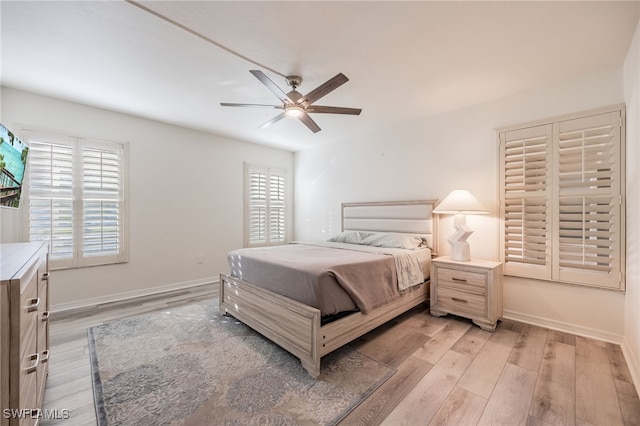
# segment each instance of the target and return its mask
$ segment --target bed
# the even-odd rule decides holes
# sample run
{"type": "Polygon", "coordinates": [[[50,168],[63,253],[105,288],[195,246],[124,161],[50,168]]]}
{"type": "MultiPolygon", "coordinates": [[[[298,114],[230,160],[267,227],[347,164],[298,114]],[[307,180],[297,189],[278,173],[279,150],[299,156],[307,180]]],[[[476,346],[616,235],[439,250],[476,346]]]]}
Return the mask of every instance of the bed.
{"type": "Polygon", "coordinates": [[[420,237],[428,249],[418,248],[421,269],[427,274],[417,284],[414,276],[408,278],[398,269],[406,259],[403,254],[386,253],[386,249],[362,247],[360,243],[356,249],[340,240],[328,243],[296,244],[259,249],[242,249],[229,254],[230,274],[220,274],[220,312],[236,318],[299,358],[304,368],[314,377],[320,376],[320,358],[414,307],[428,300],[429,292],[428,272],[430,258],[435,255],[436,216],[431,215],[436,200],[342,204],[342,236],[358,233],[375,238],[383,233],[420,237]],[[344,274],[376,282],[376,286],[368,286],[366,293],[373,293],[373,300],[360,300],[361,293],[337,283],[344,274]],[[313,259],[310,268],[318,271],[318,278],[309,278],[301,265],[301,258],[313,259]],[[318,294],[317,288],[338,287],[338,291],[332,295],[318,294]],[[283,290],[282,283],[293,281],[297,284],[306,280],[312,280],[304,286],[293,285],[291,289],[283,290]],[[266,259],[263,263],[272,263],[269,274],[264,271],[261,259],[266,259]],[[373,258],[382,266],[373,266],[373,258]]]}

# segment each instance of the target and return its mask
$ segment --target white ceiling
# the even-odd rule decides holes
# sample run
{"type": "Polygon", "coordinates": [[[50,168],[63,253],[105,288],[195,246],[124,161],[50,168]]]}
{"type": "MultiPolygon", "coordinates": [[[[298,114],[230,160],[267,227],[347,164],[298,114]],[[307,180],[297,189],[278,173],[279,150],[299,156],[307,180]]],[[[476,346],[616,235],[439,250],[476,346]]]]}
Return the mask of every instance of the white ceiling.
{"type": "Polygon", "coordinates": [[[408,119],[436,114],[516,93],[601,69],[622,65],[639,18],[639,1],[506,2],[358,1],[335,2],[281,1],[163,1],[134,3],[122,1],[1,1],[0,6],[1,28],[1,77],[2,85],[295,151],[326,143],[347,140],[385,128],[400,126],[408,119]],[[278,110],[220,107],[219,102],[279,104],[279,100],[248,71],[259,68],[287,92],[284,76],[297,73],[305,79],[299,91],[306,93],[341,71],[351,79],[317,104],[363,108],[361,116],[313,114],[322,131],[314,135],[299,121],[287,118],[262,131],[258,127],[276,114],[278,110]]]}

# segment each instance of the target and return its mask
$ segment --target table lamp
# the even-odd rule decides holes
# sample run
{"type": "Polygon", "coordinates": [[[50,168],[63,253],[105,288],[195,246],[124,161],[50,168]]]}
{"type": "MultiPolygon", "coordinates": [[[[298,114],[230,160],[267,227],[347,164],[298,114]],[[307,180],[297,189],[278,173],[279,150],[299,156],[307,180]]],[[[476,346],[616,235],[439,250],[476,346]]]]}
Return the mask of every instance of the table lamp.
{"type": "Polygon", "coordinates": [[[461,189],[454,190],[442,200],[432,212],[436,214],[454,214],[454,227],[456,230],[447,240],[451,246],[451,259],[455,261],[470,261],[470,248],[467,239],[474,231],[466,225],[466,214],[486,214],[488,212],[482,205],[468,190],[461,189]]]}

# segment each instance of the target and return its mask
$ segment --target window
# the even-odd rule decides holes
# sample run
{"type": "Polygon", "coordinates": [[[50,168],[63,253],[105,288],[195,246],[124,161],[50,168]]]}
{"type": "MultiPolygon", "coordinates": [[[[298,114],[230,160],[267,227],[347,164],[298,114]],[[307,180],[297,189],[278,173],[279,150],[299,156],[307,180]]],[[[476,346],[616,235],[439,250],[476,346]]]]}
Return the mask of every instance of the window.
{"type": "Polygon", "coordinates": [[[286,243],[286,175],[285,170],[251,165],[245,163],[245,247],[277,245],[286,243]]]}
{"type": "Polygon", "coordinates": [[[625,251],[624,206],[624,107],[615,107],[529,126],[525,125],[499,131],[501,164],[500,176],[501,188],[501,246],[506,274],[546,280],[624,290],[624,255],[625,251]]]}
{"type": "Polygon", "coordinates": [[[29,241],[48,241],[50,246],[51,268],[70,268],[122,262],[126,261],[125,236],[126,223],[125,204],[125,163],[126,144],[116,143],[28,131],[25,131],[24,139],[30,147],[27,168],[25,223],[29,241]]]}

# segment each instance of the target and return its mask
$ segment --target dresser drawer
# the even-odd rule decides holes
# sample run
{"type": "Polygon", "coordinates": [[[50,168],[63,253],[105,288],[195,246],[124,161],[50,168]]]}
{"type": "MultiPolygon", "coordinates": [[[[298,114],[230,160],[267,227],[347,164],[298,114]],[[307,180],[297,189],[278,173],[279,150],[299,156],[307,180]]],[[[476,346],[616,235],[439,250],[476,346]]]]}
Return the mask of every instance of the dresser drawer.
{"type": "MultiPolygon", "coordinates": [[[[36,360],[36,353],[31,353],[33,354],[21,357],[21,369],[19,373],[19,387],[20,403],[17,408],[22,409],[33,409],[38,408],[37,393],[37,370],[39,363],[39,355],[36,360]]],[[[32,416],[28,415],[21,417],[18,423],[20,426],[27,425],[32,425],[36,424],[37,418],[32,418],[32,416]]]]}
{"type": "Polygon", "coordinates": [[[449,310],[462,316],[468,315],[475,317],[483,317],[487,315],[486,298],[482,295],[476,293],[463,291],[453,288],[445,286],[439,286],[437,290],[437,296],[436,305],[449,310]]]}
{"type": "Polygon", "coordinates": [[[30,352],[32,353],[36,352],[37,325],[38,311],[41,302],[37,295],[38,286],[34,276],[34,280],[28,285],[20,296],[19,302],[20,304],[20,313],[19,317],[20,325],[20,353],[23,354],[27,351],[26,346],[33,344],[35,349],[30,352]]]}
{"type": "Polygon", "coordinates": [[[487,281],[485,273],[460,270],[438,267],[436,270],[438,285],[441,286],[446,286],[466,291],[474,292],[480,294],[485,294],[487,281]]]}

